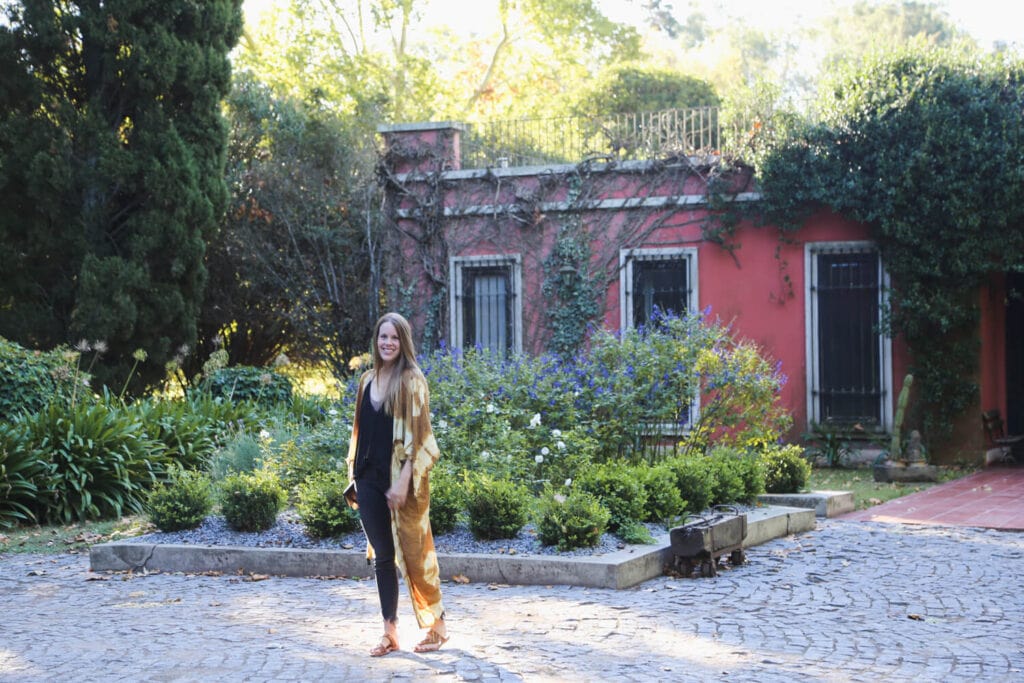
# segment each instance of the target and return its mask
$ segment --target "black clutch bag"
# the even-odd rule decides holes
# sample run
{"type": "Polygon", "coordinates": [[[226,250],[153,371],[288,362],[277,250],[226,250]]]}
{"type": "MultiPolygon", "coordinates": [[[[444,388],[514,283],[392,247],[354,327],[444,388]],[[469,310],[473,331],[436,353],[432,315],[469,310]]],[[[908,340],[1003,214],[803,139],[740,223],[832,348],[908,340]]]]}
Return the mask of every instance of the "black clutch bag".
{"type": "Polygon", "coordinates": [[[356,490],[355,482],[351,481],[344,491],[343,495],[348,505],[353,509],[358,509],[357,495],[356,490]]]}

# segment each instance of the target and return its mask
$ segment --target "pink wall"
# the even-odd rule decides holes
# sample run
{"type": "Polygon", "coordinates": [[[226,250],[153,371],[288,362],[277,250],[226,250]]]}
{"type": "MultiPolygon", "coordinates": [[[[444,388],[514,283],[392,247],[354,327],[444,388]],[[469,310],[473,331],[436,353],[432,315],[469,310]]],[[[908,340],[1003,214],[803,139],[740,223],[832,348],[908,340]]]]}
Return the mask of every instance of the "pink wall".
{"type": "MultiPolygon", "coordinates": [[[[823,209],[783,242],[776,227],[741,224],[732,239],[737,248],[731,252],[703,239],[700,224],[708,213],[704,204],[687,202],[704,194],[703,174],[680,172],[673,185],[661,176],[655,181],[637,166],[614,165],[596,169],[565,167],[557,173],[519,169],[491,169],[444,174],[441,186],[428,182],[430,170],[457,169],[461,129],[448,123],[433,126],[389,127],[384,133],[389,149],[387,160],[396,175],[388,198],[399,230],[399,249],[403,255],[397,277],[428,290],[432,281],[442,281],[449,256],[520,254],[522,259],[523,350],[538,354],[546,349],[543,259],[549,254],[568,215],[561,208],[584,181],[593,201],[665,199],[676,202],[666,209],[592,206],[577,214],[583,225],[608,238],[593,240],[592,271],[616,273],[619,248],[690,247],[697,249],[700,310],[710,307],[712,315],[731,326],[738,336],[754,341],[781,366],[788,379],[781,398],[794,417],[793,441],[807,428],[807,372],[804,244],[811,242],[871,241],[870,229],[823,209]],[[440,221],[446,239],[444,249],[425,255],[413,239],[424,226],[415,213],[427,206],[449,211],[440,221]],[[442,192],[440,202],[429,199],[438,186],[442,192]],[[578,186],[573,190],[567,180],[571,175],[578,186]],[[642,235],[637,242],[622,235],[642,235]]],[[[981,399],[984,406],[1006,409],[1005,350],[1000,333],[1004,326],[1002,282],[996,282],[982,293],[981,399]]],[[[891,390],[895,401],[911,363],[907,348],[898,339],[893,342],[891,390]]],[[[608,279],[603,316],[607,328],[621,327],[618,274],[608,279]]],[[[750,174],[735,176],[736,190],[749,188],[750,174]]],[[[426,318],[425,306],[416,306],[414,325],[426,318]]],[[[424,305],[430,294],[419,297],[424,305]]]]}

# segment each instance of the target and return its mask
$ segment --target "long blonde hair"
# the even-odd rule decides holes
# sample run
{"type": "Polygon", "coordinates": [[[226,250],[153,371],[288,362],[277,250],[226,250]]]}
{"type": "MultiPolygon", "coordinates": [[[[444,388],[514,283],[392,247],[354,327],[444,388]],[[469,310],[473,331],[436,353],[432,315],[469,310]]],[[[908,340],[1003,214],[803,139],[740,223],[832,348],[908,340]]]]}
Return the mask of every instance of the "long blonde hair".
{"type": "Polygon", "coordinates": [[[390,415],[394,415],[394,408],[403,384],[402,378],[405,371],[410,368],[419,368],[416,358],[415,344],[412,335],[411,325],[403,316],[395,312],[388,312],[381,316],[375,325],[371,345],[374,373],[376,379],[378,370],[383,367],[384,363],[380,353],[377,341],[382,325],[386,323],[392,323],[398,335],[400,347],[399,357],[395,361],[394,370],[384,400],[385,412],[390,415]]]}

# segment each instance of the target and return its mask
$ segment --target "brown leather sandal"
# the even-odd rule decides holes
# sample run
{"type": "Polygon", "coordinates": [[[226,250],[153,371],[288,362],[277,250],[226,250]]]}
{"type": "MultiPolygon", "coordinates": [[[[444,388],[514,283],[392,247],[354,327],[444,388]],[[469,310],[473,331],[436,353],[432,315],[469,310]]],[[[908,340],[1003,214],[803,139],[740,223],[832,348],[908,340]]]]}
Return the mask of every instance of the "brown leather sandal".
{"type": "Polygon", "coordinates": [[[438,650],[449,640],[450,636],[443,637],[431,628],[427,633],[425,638],[415,646],[414,651],[418,653],[433,652],[438,650]]]}
{"type": "Polygon", "coordinates": [[[383,656],[395,651],[399,650],[399,645],[395,637],[389,634],[385,633],[381,638],[379,642],[370,652],[370,656],[375,657],[383,656]]]}

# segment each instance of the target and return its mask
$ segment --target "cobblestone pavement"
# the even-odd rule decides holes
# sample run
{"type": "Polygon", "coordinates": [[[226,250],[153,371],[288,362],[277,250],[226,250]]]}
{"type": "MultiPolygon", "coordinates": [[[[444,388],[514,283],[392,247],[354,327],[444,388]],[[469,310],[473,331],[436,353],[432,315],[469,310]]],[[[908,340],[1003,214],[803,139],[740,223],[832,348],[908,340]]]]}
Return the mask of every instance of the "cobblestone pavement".
{"type": "Polygon", "coordinates": [[[162,574],[90,574],[86,555],[0,557],[0,681],[380,681],[384,680],[561,681],[994,681],[1024,680],[1024,534],[991,531],[819,520],[817,530],[751,548],[747,564],[710,579],[656,578],[628,591],[446,583],[445,596],[453,638],[438,654],[420,655],[410,652],[419,635],[404,593],[400,608],[403,651],[376,660],[365,655],[379,633],[374,586],[368,581],[162,574]]]}

